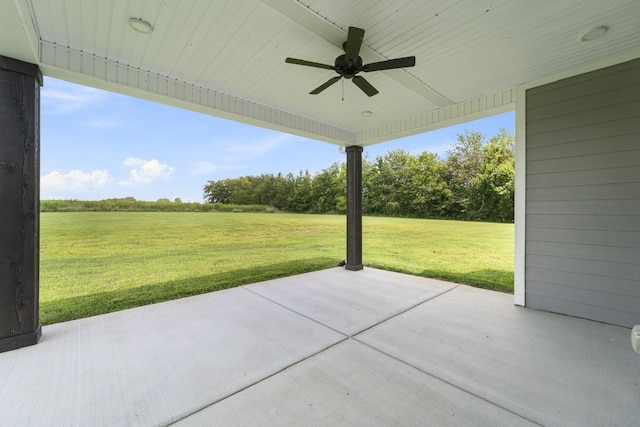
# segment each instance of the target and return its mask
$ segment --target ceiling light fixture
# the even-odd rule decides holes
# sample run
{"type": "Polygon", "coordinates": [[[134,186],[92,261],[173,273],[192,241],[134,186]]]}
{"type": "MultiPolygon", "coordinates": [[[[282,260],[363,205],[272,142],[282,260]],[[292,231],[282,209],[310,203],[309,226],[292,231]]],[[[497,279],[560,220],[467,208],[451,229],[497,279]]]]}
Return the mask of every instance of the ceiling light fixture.
{"type": "Polygon", "coordinates": [[[150,23],[146,21],[139,18],[130,18],[129,21],[129,25],[135,30],[141,33],[150,33],[153,29],[153,28],[150,23]]]}
{"type": "Polygon", "coordinates": [[[608,30],[609,29],[605,26],[597,26],[588,30],[581,35],[580,40],[582,42],[589,42],[597,39],[603,36],[608,30]]]}
{"type": "Polygon", "coordinates": [[[367,111],[362,111],[361,113],[362,117],[368,117],[372,116],[373,113],[371,111],[365,110],[367,111]]]}

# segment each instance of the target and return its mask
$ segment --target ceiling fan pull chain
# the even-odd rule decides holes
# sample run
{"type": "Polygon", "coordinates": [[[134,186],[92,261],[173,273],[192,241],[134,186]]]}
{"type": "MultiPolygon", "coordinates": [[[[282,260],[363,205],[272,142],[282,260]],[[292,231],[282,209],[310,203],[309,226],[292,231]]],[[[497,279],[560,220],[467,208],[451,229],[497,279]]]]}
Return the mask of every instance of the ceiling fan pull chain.
{"type": "Polygon", "coordinates": [[[344,79],[341,79],[342,83],[342,100],[344,103],[344,79]]]}

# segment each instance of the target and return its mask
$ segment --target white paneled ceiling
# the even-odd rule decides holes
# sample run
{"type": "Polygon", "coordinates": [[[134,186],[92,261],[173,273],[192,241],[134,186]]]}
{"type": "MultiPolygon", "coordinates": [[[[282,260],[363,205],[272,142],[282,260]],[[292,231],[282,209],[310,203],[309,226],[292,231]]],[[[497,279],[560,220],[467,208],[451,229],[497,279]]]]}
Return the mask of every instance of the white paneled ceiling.
{"type": "Polygon", "coordinates": [[[518,85],[615,57],[637,55],[640,44],[640,1],[627,0],[214,0],[0,0],[0,54],[38,63],[45,74],[245,122],[299,134],[342,145],[366,145],[513,108],[518,85]],[[307,93],[335,75],[333,71],[284,63],[286,56],[331,64],[342,51],[349,25],[366,29],[361,55],[365,63],[412,55],[416,56],[416,67],[363,74],[381,93],[369,98],[350,81],[344,79],[316,96],[307,93]],[[588,43],[580,42],[581,33],[599,24],[609,28],[604,37],[588,43]],[[128,25],[129,18],[140,18],[150,23],[154,30],[147,34],[136,32],[128,25]],[[371,117],[363,117],[362,111],[372,111],[371,117]]]}

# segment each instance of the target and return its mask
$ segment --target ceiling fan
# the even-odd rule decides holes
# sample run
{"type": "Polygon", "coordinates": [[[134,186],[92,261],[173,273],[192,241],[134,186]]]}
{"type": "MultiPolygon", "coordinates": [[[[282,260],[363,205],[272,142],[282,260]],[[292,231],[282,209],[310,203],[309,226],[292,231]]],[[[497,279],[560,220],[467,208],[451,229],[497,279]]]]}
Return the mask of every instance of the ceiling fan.
{"type": "Polygon", "coordinates": [[[370,84],[363,76],[356,75],[361,72],[368,72],[410,67],[415,66],[415,56],[392,59],[363,65],[362,60],[359,54],[365,31],[366,30],[354,27],[349,27],[347,41],[343,43],[343,47],[345,54],[338,56],[335,60],[335,66],[288,57],[284,62],[288,63],[332,70],[336,72],[338,76],[332,78],[309,93],[315,95],[320,93],[343,78],[348,79],[352,79],[353,83],[361,89],[364,93],[370,97],[379,93],[377,89],[370,84]]]}

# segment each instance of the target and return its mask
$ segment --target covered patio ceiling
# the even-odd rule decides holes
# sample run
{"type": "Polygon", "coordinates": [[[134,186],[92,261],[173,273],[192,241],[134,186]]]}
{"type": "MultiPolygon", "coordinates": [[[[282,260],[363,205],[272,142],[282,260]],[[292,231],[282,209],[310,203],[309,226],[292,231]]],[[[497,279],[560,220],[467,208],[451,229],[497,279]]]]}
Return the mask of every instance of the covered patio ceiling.
{"type": "Polygon", "coordinates": [[[640,44],[640,2],[632,0],[605,1],[597,0],[442,0],[346,1],[324,0],[230,0],[151,1],[125,0],[0,0],[0,55],[38,64],[45,75],[84,84],[341,145],[365,146],[513,109],[516,101],[518,85],[590,66],[617,57],[637,57],[640,44]],[[417,60],[414,68],[366,73],[366,79],[381,92],[370,98],[348,80],[334,85],[317,96],[307,93],[335,75],[333,71],[284,63],[287,56],[328,64],[341,54],[349,25],[366,29],[360,54],[365,63],[413,55],[417,60]],[[605,25],[606,35],[590,42],[580,41],[586,30],[605,25]],[[129,24],[130,18],[143,19],[154,28],[148,33],[137,32],[129,24]]]}

